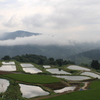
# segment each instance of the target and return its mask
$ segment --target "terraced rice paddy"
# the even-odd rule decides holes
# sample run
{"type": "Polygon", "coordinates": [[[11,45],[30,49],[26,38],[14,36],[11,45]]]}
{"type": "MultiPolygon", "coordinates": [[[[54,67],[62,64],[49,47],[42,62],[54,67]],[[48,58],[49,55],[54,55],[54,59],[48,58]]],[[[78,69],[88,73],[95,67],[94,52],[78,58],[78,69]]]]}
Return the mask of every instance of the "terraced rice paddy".
{"type": "Polygon", "coordinates": [[[23,68],[24,71],[28,73],[33,73],[31,74],[42,72],[42,71],[36,68],[23,68]]]}
{"type": "Polygon", "coordinates": [[[22,66],[23,70],[27,73],[33,73],[31,74],[42,72],[42,71],[34,67],[35,66],[29,63],[21,63],[20,65],[22,66]]]}
{"type": "Polygon", "coordinates": [[[61,70],[57,69],[59,68],[54,68],[52,69],[46,69],[47,71],[53,74],[71,74],[71,73],[61,70]]]}
{"type": "Polygon", "coordinates": [[[75,81],[79,81],[83,80],[90,79],[90,77],[82,76],[61,76],[57,75],[54,77],[63,78],[67,80],[75,81]]]}
{"type": "Polygon", "coordinates": [[[4,93],[7,89],[9,85],[10,84],[8,80],[4,79],[0,79],[0,93],[4,93]]]}
{"type": "Polygon", "coordinates": [[[96,74],[92,72],[84,72],[80,74],[83,75],[91,76],[91,77],[100,79],[100,75],[96,74]]]}
{"type": "MultiPolygon", "coordinates": [[[[88,94],[89,96],[91,92],[92,96],[94,92],[93,90],[84,92],[84,90],[81,94],[81,91],[75,92],[73,92],[73,91],[77,89],[77,87],[79,88],[86,87],[86,85],[85,83],[83,87],[83,85],[84,81],[82,84],[82,86],[79,86],[82,80],[83,82],[84,80],[88,83],[90,82],[86,81],[86,80],[94,78],[99,78],[100,80],[100,75],[93,73],[90,69],[74,65],[73,66],[69,66],[66,68],[65,66],[61,68],[65,70],[60,70],[56,67],[51,69],[49,65],[43,65],[43,66],[41,69],[40,66],[31,64],[32,63],[21,63],[20,65],[19,61],[17,66],[16,67],[15,62],[10,61],[12,62],[2,62],[3,65],[0,68],[0,70],[5,70],[0,72],[2,72],[1,76],[2,78],[5,77],[5,79],[9,79],[9,81],[2,79],[0,79],[0,93],[3,92],[8,96],[9,96],[8,93],[9,95],[12,89],[13,91],[16,95],[11,94],[10,98],[12,95],[13,97],[14,98],[20,95],[19,100],[26,100],[30,98],[33,98],[33,100],[34,100],[34,96],[35,97],[46,96],[48,97],[48,95],[52,97],[53,96],[57,95],[58,97],[50,98],[46,99],[49,100],[61,100],[65,99],[72,100],[80,100],[79,96],[80,97],[82,97],[82,99],[83,100],[88,100],[86,99],[87,98],[83,99],[84,98],[83,94],[88,94]],[[16,70],[16,69],[18,66],[19,64],[19,67],[23,69],[26,73],[23,73],[23,71],[17,70],[19,71],[18,73],[16,70]],[[63,95],[60,94],[68,93],[66,92],[71,92],[71,93],[64,95],[63,95]],[[72,71],[75,74],[71,73],[68,73],[72,71]],[[15,90],[15,87],[18,92],[18,94],[15,90]],[[9,72],[9,71],[16,71],[14,72],[9,72]],[[52,74],[48,74],[49,71],[52,74]],[[41,70],[37,69],[40,68],[41,70]],[[60,97],[58,95],[61,95],[60,97]],[[68,71],[63,71],[66,70],[68,71]],[[6,73],[7,70],[8,72],[6,73]],[[75,69],[75,73],[74,71],[75,69]],[[42,72],[43,70],[43,74],[42,72]],[[9,89],[8,87],[9,85],[9,89]],[[77,70],[79,71],[76,71],[77,70]],[[32,74],[29,74],[30,73],[32,74]],[[36,74],[37,73],[39,74],[36,74]],[[85,76],[82,76],[83,75],[85,76]],[[70,83],[71,82],[73,83],[70,83]],[[40,86],[42,87],[39,87],[40,86]],[[50,92],[47,92],[48,91],[50,92]]],[[[3,96],[1,93],[1,97],[3,96]]],[[[97,91],[96,89],[95,91],[97,91]]],[[[7,100],[9,100],[8,98],[7,100]]],[[[91,98],[90,100],[92,100],[91,98]]]]}
{"type": "Polygon", "coordinates": [[[4,61],[1,63],[5,65],[6,63],[7,65],[11,64],[15,64],[16,63],[12,61],[8,62],[4,62],[4,61]]]}
{"type": "Polygon", "coordinates": [[[0,68],[0,70],[5,71],[16,71],[16,66],[14,65],[2,65],[0,68]]]}
{"type": "Polygon", "coordinates": [[[67,91],[72,91],[77,87],[74,86],[70,86],[72,87],[65,87],[62,89],[54,90],[55,93],[61,93],[67,91]]]}
{"type": "Polygon", "coordinates": [[[47,65],[43,65],[44,68],[50,68],[52,66],[47,65]]]}
{"type": "Polygon", "coordinates": [[[29,63],[21,63],[20,65],[23,67],[27,67],[25,68],[30,67],[28,68],[33,67],[35,66],[29,63]]]}
{"type": "Polygon", "coordinates": [[[90,71],[90,69],[78,66],[74,65],[71,65],[67,67],[68,69],[75,70],[79,70],[90,71]]]}
{"type": "Polygon", "coordinates": [[[44,91],[43,89],[37,86],[33,86],[29,85],[19,84],[21,88],[20,89],[22,93],[22,97],[29,98],[38,96],[49,95],[49,92],[44,91]]]}

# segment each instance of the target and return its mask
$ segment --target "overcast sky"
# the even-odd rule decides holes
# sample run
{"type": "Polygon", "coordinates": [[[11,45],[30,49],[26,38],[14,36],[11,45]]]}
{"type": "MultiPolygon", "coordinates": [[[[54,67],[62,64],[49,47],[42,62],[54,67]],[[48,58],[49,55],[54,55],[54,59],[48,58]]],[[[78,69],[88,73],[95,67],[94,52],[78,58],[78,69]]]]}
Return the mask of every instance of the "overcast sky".
{"type": "Polygon", "coordinates": [[[39,33],[43,33],[43,35],[41,36],[36,36],[38,37],[33,36],[28,38],[16,38],[15,40],[0,41],[0,45],[10,44],[14,45],[15,44],[21,43],[22,44],[34,44],[38,43],[49,44],[63,44],[65,45],[71,43],[71,41],[80,42],[96,42],[100,40],[100,0],[0,0],[0,36],[4,35],[3,34],[3,32],[12,32],[18,30],[23,30],[31,32],[39,33]],[[22,41],[23,42],[18,42],[18,41],[22,41]]]}

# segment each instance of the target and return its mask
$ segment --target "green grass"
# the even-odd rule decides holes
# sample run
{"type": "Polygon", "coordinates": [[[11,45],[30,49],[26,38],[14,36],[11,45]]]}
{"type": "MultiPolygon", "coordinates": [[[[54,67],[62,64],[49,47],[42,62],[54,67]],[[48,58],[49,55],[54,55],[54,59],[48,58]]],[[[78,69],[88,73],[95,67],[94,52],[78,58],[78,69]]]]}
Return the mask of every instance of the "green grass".
{"type": "Polygon", "coordinates": [[[90,84],[89,88],[92,89],[100,89],[100,80],[96,81],[94,81],[90,84]]]}
{"type": "Polygon", "coordinates": [[[2,66],[2,62],[0,62],[0,68],[2,66]]]}
{"type": "Polygon", "coordinates": [[[62,95],[56,97],[44,99],[41,100],[99,100],[100,96],[100,89],[96,89],[98,90],[93,90],[79,91],[75,92],[62,95]]]}
{"type": "Polygon", "coordinates": [[[22,94],[20,90],[20,86],[18,85],[19,84],[13,81],[10,81],[10,85],[9,85],[7,90],[3,95],[3,97],[4,95],[3,100],[27,100],[22,97],[22,94]]]}
{"type": "Polygon", "coordinates": [[[33,83],[53,83],[60,82],[60,80],[58,78],[50,76],[44,75],[38,75],[24,74],[5,74],[7,75],[2,75],[3,77],[7,77],[12,79],[15,80],[24,82],[33,83]]]}
{"type": "Polygon", "coordinates": [[[18,61],[14,61],[16,66],[16,71],[24,72],[19,62],[18,61]]]}

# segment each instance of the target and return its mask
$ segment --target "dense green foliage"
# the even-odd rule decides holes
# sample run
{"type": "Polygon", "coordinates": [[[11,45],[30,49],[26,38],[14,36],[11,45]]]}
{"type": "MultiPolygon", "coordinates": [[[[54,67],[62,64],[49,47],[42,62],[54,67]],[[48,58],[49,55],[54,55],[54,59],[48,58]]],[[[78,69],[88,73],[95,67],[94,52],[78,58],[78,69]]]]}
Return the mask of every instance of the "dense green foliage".
{"type": "Polygon", "coordinates": [[[60,82],[60,80],[58,78],[50,76],[44,75],[38,75],[24,74],[7,74],[2,76],[6,77],[11,78],[11,79],[23,82],[32,83],[51,83],[60,82]]]}
{"type": "MultiPolygon", "coordinates": [[[[11,58],[12,60],[15,60],[20,62],[29,62],[29,63],[35,63],[35,64],[39,64],[39,65],[59,65],[59,66],[66,65],[66,64],[74,64],[74,62],[68,61],[67,60],[63,60],[63,59],[56,59],[55,61],[54,58],[48,58],[46,56],[42,56],[42,55],[35,55],[35,54],[26,54],[26,55],[19,56],[19,55],[11,58]]],[[[2,58],[2,60],[7,60],[8,56],[5,56],[2,58]],[[7,58],[6,57],[7,57],[7,58]]],[[[10,58],[10,57],[9,58],[10,58]]]]}
{"type": "Polygon", "coordinates": [[[91,67],[97,70],[100,69],[100,62],[99,64],[98,60],[92,60],[91,65],[91,67]]]}

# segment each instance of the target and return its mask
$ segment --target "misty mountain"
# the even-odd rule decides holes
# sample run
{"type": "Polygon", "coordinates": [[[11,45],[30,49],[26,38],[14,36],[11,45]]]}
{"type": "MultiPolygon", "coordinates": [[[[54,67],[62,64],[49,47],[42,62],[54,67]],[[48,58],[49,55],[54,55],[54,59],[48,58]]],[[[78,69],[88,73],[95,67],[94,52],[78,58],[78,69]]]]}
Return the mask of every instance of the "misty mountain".
{"type": "MultiPolygon", "coordinates": [[[[39,45],[41,44],[33,45],[25,45],[27,44],[23,45],[5,46],[0,46],[0,58],[5,57],[3,56],[8,55],[12,57],[17,55],[30,54],[34,54],[41,55],[45,56],[49,58],[50,57],[52,57],[56,59],[60,59],[59,58],[67,60],[69,59],[69,60],[73,61],[78,64],[83,63],[90,63],[91,61],[91,59],[96,59],[98,56],[98,60],[100,56],[99,53],[99,51],[100,49],[95,49],[100,47],[100,43],[99,42],[97,43],[75,43],[67,45],[39,45]]],[[[18,31],[14,32],[6,33],[2,39],[0,36],[1,41],[3,40],[14,39],[18,37],[28,37],[33,35],[37,36],[38,35],[42,35],[39,33],[33,33],[25,31],[18,31]]]]}
{"type": "Polygon", "coordinates": [[[87,63],[87,64],[91,63],[92,60],[99,60],[100,62],[100,49],[95,49],[93,50],[92,50],[80,53],[69,57],[69,59],[77,63],[78,64],[83,63],[87,63]]]}
{"type": "Polygon", "coordinates": [[[18,37],[28,37],[33,35],[37,36],[35,35],[40,35],[40,33],[35,33],[24,31],[20,31],[22,30],[18,31],[6,33],[5,32],[3,37],[0,37],[0,40],[3,40],[14,39],[18,37]]]}
{"type": "MultiPolygon", "coordinates": [[[[94,47],[91,45],[87,45],[89,46],[82,44],[78,45],[69,45],[65,46],[51,45],[44,46],[34,45],[23,45],[7,46],[0,46],[0,58],[5,57],[3,56],[8,55],[12,57],[18,55],[29,54],[33,54],[42,55],[48,57],[52,57],[56,59],[57,59],[59,58],[68,60],[69,58],[69,56],[71,56],[84,52],[88,50],[90,50],[94,47]]],[[[71,60],[73,60],[72,58],[71,60]]]]}

